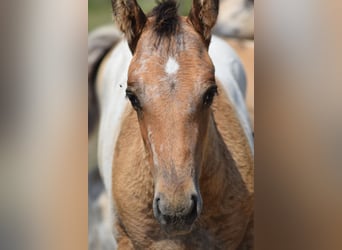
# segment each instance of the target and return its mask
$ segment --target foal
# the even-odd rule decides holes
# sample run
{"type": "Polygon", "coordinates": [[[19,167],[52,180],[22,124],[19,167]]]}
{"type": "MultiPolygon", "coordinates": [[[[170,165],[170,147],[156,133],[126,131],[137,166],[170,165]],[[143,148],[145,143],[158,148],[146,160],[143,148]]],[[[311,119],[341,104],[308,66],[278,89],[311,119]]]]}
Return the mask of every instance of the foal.
{"type": "Polygon", "coordinates": [[[242,79],[239,74],[240,65],[235,55],[225,43],[216,38],[211,39],[211,29],[215,23],[218,11],[218,0],[194,0],[192,8],[188,17],[178,17],[175,1],[163,1],[146,17],[135,0],[112,0],[115,20],[128,39],[118,44],[102,63],[97,79],[97,93],[101,109],[99,140],[99,165],[112,204],[114,233],[119,249],[233,249],[251,247],[253,200],[253,141],[242,96],[237,84],[242,79]]]}

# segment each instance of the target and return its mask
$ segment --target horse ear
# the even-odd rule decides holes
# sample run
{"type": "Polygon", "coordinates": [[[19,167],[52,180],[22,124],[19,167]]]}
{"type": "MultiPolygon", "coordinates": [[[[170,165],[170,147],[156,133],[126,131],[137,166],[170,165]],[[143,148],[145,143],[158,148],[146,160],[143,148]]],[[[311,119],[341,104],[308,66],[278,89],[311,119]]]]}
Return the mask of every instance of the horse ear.
{"type": "Polygon", "coordinates": [[[208,48],[210,46],[209,45],[211,37],[211,30],[215,24],[217,19],[219,7],[219,0],[193,0],[193,2],[192,7],[188,16],[188,19],[192,24],[195,29],[202,37],[208,48]]]}
{"type": "Polygon", "coordinates": [[[112,4],[114,19],[117,24],[126,37],[131,51],[134,53],[136,46],[138,41],[147,19],[146,17],[136,0],[112,0],[112,4]]]}

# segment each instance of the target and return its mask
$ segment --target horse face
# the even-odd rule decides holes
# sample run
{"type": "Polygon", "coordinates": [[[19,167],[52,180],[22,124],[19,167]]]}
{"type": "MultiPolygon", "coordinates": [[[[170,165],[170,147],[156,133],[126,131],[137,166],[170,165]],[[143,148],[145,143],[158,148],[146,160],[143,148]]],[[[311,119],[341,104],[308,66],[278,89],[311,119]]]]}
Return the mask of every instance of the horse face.
{"type": "Polygon", "coordinates": [[[207,132],[211,114],[210,106],[217,91],[215,81],[213,64],[210,59],[205,44],[199,39],[193,39],[198,35],[192,30],[190,24],[184,23],[183,28],[189,32],[182,34],[185,40],[181,47],[169,48],[169,52],[163,51],[167,44],[155,48],[150,40],[151,34],[146,31],[141,37],[138,43],[136,52],[130,65],[127,95],[137,113],[142,136],[149,154],[154,177],[155,195],[153,205],[155,216],[168,232],[187,232],[201,211],[202,201],[198,185],[202,162],[207,136],[207,132]]]}
{"type": "Polygon", "coordinates": [[[210,106],[217,91],[214,73],[214,67],[207,51],[210,40],[210,30],[216,21],[217,0],[213,1],[195,1],[188,18],[182,18],[177,15],[176,3],[170,1],[160,4],[150,17],[145,19],[139,14],[136,23],[143,21],[144,25],[138,29],[138,33],[134,30],[130,30],[127,37],[133,56],[129,69],[126,94],[137,113],[142,137],[150,160],[154,183],[154,191],[153,209],[154,215],[167,233],[174,234],[182,234],[190,231],[195,220],[201,212],[202,202],[199,185],[202,163],[205,151],[209,125],[212,121],[210,106]]]}

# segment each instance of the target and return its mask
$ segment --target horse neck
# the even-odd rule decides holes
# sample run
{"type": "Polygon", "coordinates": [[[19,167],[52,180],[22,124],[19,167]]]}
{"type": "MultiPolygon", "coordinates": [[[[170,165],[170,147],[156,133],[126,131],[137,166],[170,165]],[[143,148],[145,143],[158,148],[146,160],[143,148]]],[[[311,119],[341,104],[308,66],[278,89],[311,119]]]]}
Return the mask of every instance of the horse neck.
{"type": "Polygon", "coordinates": [[[224,142],[221,135],[216,126],[213,116],[210,119],[208,130],[207,138],[205,141],[206,143],[203,156],[201,178],[205,180],[215,178],[218,173],[222,172],[224,165],[229,165],[229,160],[226,156],[225,152],[222,149],[222,147],[225,147],[224,142]]]}
{"type": "Polygon", "coordinates": [[[239,124],[236,117],[232,112],[227,112],[232,114],[231,115],[230,119],[235,121],[233,126],[229,126],[229,129],[218,127],[218,125],[214,119],[214,115],[212,115],[209,123],[207,138],[202,163],[202,168],[200,180],[200,186],[208,190],[208,194],[213,198],[215,197],[219,199],[228,193],[240,193],[246,195],[248,195],[253,192],[253,181],[254,177],[253,170],[253,165],[254,165],[250,149],[246,148],[248,144],[246,136],[245,136],[242,128],[239,124]],[[237,141],[236,138],[240,138],[242,143],[237,141]]]}

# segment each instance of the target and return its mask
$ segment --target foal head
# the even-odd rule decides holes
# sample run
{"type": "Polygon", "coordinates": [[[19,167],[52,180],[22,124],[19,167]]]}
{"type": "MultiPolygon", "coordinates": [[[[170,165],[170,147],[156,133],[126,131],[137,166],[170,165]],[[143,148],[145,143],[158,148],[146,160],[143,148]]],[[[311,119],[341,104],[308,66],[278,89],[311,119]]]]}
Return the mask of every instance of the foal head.
{"type": "Polygon", "coordinates": [[[188,17],[178,17],[177,8],[175,1],[163,1],[146,17],[135,0],[112,0],[115,19],[126,36],[128,43],[133,55],[128,74],[128,85],[126,93],[137,114],[142,137],[150,159],[154,182],[154,190],[153,211],[156,218],[167,232],[173,234],[185,233],[190,231],[193,223],[201,212],[202,202],[199,186],[199,181],[206,144],[208,128],[211,118],[210,106],[217,91],[214,72],[214,67],[208,53],[208,48],[211,36],[211,29],[215,23],[218,11],[218,0],[194,0],[192,8],[188,17]]]}

